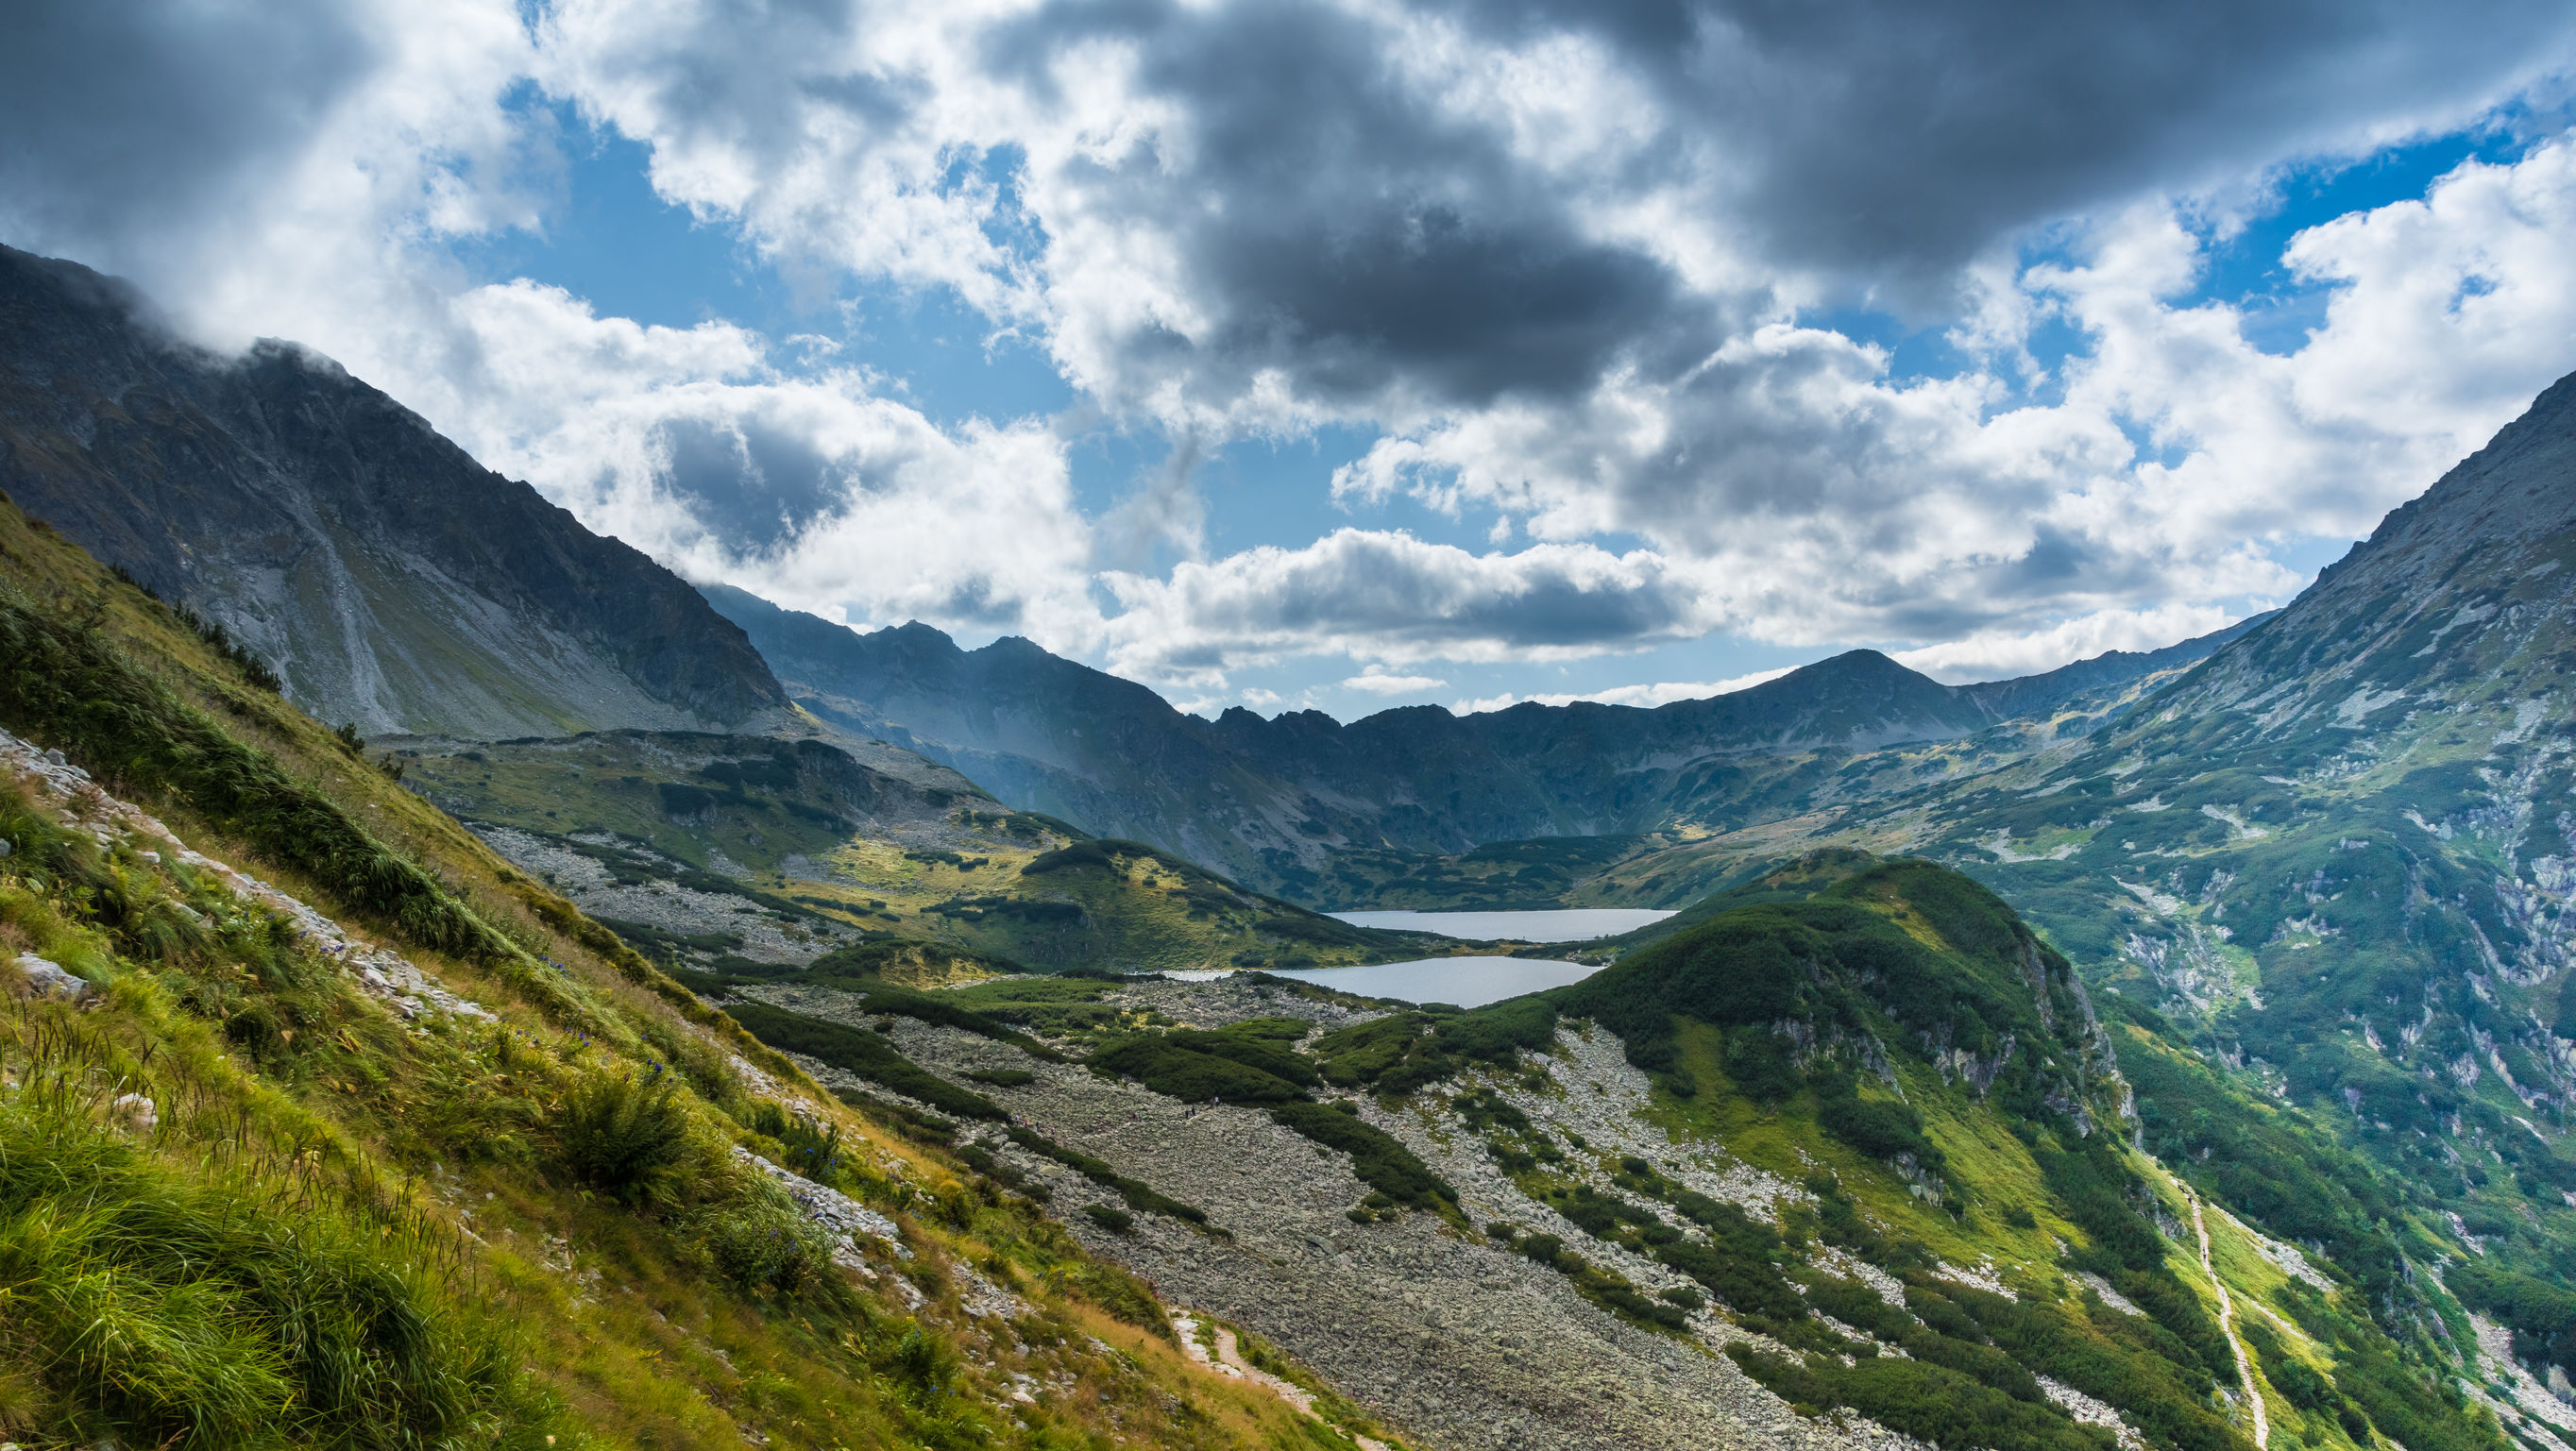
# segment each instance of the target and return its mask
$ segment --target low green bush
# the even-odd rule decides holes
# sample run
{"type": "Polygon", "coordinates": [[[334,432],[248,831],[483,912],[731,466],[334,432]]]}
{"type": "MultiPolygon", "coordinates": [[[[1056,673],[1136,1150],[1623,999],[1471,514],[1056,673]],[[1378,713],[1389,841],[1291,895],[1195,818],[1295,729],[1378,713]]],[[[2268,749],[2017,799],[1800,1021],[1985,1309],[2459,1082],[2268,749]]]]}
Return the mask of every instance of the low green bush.
{"type": "Polygon", "coordinates": [[[667,1204],[677,1199],[692,1153],[688,1112],[680,1102],[678,1077],[656,1066],[641,1073],[587,1076],[564,1094],[553,1124],[557,1160],[576,1178],[630,1205],[667,1204]]]}
{"type": "Polygon", "coordinates": [[[1323,1146],[1350,1155],[1355,1176],[1392,1202],[1445,1215],[1456,1214],[1457,1192],[1400,1141],[1356,1117],[1310,1101],[1283,1103],[1272,1109],[1272,1120],[1323,1146]]]}
{"type": "MultiPolygon", "coordinates": [[[[1089,1061],[1093,1070],[1136,1079],[1157,1093],[1187,1102],[1219,1100],[1243,1104],[1273,1104],[1304,1097],[1304,1090],[1295,1082],[1232,1056],[1219,1054],[1178,1039],[1180,1034],[1136,1037],[1094,1055],[1089,1061]]],[[[1218,1038],[1218,1034],[1199,1034],[1197,1039],[1218,1038]]],[[[1244,1044],[1244,1048],[1260,1049],[1260,1045],[1244,1044]]]]}
{"type": "Polygon", "coordinates": [[[805,1054],[946,1113],[966,1118],[1000,1122],[1008,1115],[990,1100],[929,1073],[906,1058],[880,1035],[756,1003],[729,1005],[724,1011],[762,1042],[782,1051],[805,1054]]]}
{"type": "Polygon", "coordinates": [[[764,1176],[744,1182],[738,1193],[689,1217],[680,1227],[686,1239],[694,1243],[717,1272],[742,1289],[791,1297],[833,1288],[830,1236],[809,1222],[781,1188],[764,1176]]]}
{"type": "Polygon", "coordinates": [[[1847,1406],[1891,1429],[1940,1446],[1974,1446],[1999,1451],[2110,1451],[2117,1443],[2109,1431],[2076,1423],[2052,1405],[2019,1400],[1948,1367],[1917,1360],[1870,1356],[1847,1368],[1827,1356],[1816,1356],[1803,1365],[1736,1341],[1725,1350],[1753,1378],[1794,1405],[1813,1407],[1847,1406]]]}

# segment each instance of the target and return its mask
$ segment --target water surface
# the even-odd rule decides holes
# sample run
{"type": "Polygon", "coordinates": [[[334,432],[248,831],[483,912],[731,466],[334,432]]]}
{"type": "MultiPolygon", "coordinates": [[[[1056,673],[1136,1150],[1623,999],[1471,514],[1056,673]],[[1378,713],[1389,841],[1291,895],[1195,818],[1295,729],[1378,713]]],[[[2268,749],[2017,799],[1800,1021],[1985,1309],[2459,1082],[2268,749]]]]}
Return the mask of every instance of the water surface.
{"type": "Polygon", "coordinates": [[[1474,941],[1509,940],[1529,942],[1569,942],[1618,935],[1675,915],[1666,910],[1588,908],[1517,911],[1440,911],[1376,910],[1326,914],[1353,925],[1369,928],[1429,932],[1474,941]]]}
{"type": "Polygon", "coordinates": [[[1350,967],[1274,971],[1273,975],[1302,980],[1339,991],[1418,1003],[1435,1002],[1470,1008],[1575,982],[1600,969],[1594,965],[1557,960],[1484,956],[1464,956],[1350,967]]]}

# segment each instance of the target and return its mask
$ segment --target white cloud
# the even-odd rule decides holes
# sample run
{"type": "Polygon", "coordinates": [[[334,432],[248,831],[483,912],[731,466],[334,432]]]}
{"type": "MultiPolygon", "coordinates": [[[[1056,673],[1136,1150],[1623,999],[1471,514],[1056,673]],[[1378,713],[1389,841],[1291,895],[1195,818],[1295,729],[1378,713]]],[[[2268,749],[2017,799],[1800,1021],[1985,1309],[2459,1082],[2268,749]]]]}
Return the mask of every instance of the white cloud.
{"type": "Polygon", "coordinates": [[[2286,258],[2305,278],[2337,287],[2321,326],[2287,356],[2255,347],[2235,307],[2190,302],[2204,248],[2167,203],[2141,204],[2083,230],[2072,260],[2012,274],[1969,335],[1994,369],[1908,384],[1889,381],[1885,357],[1836,333],[1775,323],[1752,331],[1669,379],[1614,373],[1578,399],[1500,404],[1382,439],[1334,481],[1355,502],[1408,494],[1436,508],[1475,503],[1519,517],[1534,537],[1568,541],[1623,531],[1645,538],[1666,575],[1699,582],[1698,615],[1774,642],[1949,642],[1926,656],[1951,669],[2047,668],[2052,650],[2158,643],[2299,586],[2271,550],[2302,538],[2353,537],[2478,445],[2576,356],[2576,141],[2560,138],[2512,165],[2465,164],[2425,198],[2346,217],[2298,235],[2286,258]],[[2011,377],[2035,328],[2074,325],[2091,346],[2063,366],[2060,402],[2014,405],[2011,377]]]}
{"type": "Polygon", "coordinates": [[[2149,652],[2223,628],[2241,616],[2211,605],[2171,604],[2143,610],[2101,612],[2030,631],[2006,627],[1984,630],[1957,640],[1894,655],[1898,662],[1949,684],[2007,679],[2040,673],[2111,651],[2149,652]]]}
{"type": "Polygon", "coordinates": [[[1106,578],[1122,609],[1107,623],[1113,667],[1142,679],[1212,679],[1242,663],[1321,653],[1399,662],[1428,659],[1543,661],[1576,658],[1645,641],[1697,636],[1717,622],[1702,611],[1702,586],[1647,550],[1617,556],[1592,544],[1544,544],[1515,553],[1476,554],[1402,533],[1343,528],[1299,550],[1263,547],[1208,561],[1183,561],[1164,579],[1113,573],[1106,578]]]}
{"type": "Polygon", "coordinates": [[[1387,674],[1370,671],[1340,681],[1341,688],[1382,696],[1421,694],[1444,688],[1448,682],[1438,677],[1387,674]]]}
{"type": "Polygon", "coordinates": [[[1521,702],[1560,706],[1579,702],[1647,708],[1729,694],[1788,675],[1797,667],[1781,667],[1710,682],[1663,682],[1616,687],[1588,693],[1535,693],[1525,696],[1507,692],[1499,695],[1458,702],[1453,708],[1460,715],[1503,709],[1521,702]]]}
{"type": "Polygon", "coordinates": [[[459,301],[460,320],[479,345],[482,389],[459,405],[488,462],[524,476],[587,519],[694,577],[735,582],[783,604],[844,618],[862,627],[914,619],[1026,632],[1053,648],[1081,654],[1097,641],[1099,612],[1088,596],[1093,532],[1076,507],[1061,440],[1040,423],[997,425],[975,420],[945,432],[911,408],[876,395],[873,377],[852,369],[784,376],[771,370],[759,338],[723,323],[676,331],[602,317],[560,290],[521,283],[476,290],[459,301]]]}

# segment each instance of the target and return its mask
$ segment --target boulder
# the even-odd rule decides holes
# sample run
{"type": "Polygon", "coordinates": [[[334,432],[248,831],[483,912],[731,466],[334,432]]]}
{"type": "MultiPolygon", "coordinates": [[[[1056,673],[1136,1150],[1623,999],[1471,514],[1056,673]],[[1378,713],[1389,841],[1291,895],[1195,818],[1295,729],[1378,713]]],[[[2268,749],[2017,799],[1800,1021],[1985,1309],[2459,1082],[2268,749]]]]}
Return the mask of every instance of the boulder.
{"type": "Polygon", "coordinates": [[[86,998],[95,992],[95,988],[87,981],[68,971],[58,964],[29,952],[21,952],[15,960],[15,965],[24,976],[32,994],[66,998],[76,1001],[86,998]]]}

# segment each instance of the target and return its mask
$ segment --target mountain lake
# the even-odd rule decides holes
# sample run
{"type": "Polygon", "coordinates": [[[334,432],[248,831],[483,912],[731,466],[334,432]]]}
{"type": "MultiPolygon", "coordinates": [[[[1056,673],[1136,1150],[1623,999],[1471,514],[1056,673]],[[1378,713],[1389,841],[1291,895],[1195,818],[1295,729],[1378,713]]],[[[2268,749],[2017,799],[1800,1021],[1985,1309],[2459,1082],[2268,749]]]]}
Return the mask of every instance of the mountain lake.
{"type": "MultiPolygon", "coordinates": [[[[1350,967],[1272,970],[1272,975],[1298,979],[1350,993],[1418,1003],[1435,1002],[1470,1008],[1579,981],[1599,968],[1595,965],[1559,960],[1475,955],[1350,967]]],[[[1365,911],[1327,914],[1362,927],[1433,932],[1472,941],[1573,942],[1620,934],[1668,918],[1673,912],[1642,909],[1559,909],[1523,911],[1365,911]]],[[[1181,972],[1168,975],[1196,980],[1225,975],[1217,972],[1181,972]]]]}
{"type": "Polygon", "coordinates": [[[1336,919],[1365,928],[1434,933],[1471,941],[1572,942],[1616,935],[1641,928],[1675,915],[1669,910],[1592,908],[1513,911],[1440,911],[1384,910],[1328,913],[1336,919]]]}

